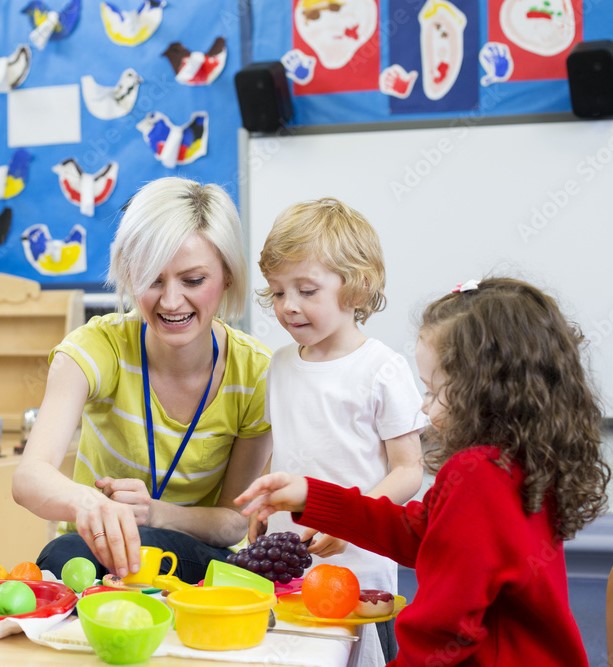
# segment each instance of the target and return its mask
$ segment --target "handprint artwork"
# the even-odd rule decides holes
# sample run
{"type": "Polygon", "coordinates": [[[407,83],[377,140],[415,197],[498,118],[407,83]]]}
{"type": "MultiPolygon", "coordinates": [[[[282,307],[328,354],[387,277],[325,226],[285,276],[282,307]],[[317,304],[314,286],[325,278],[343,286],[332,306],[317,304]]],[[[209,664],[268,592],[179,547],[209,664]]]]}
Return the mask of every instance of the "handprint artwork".
{"type": "Polygon", "coordinates": [[[405,100],[411,93],[418,76],[418,72],[414,70],[407,72],[401,65],[395,64],[381,71],[379,79],[379,88],[382,93],[405,100]]]}
{"type": "Polygon", "coordinates": [[[482,86],[488,86],[495,83],[505,82],[509,79],[513,72],[513,59],[508,45],[502,43],[492,42],[488,42],[481,49],[479,55],[479,61],[486,73],[482,78],[480,82],[482,86]]]}
{"type": "Polygon", "coordinates": [[[552,56],[560,53],[571,45],[575,36],[576,26],[575,14],[571,0],[504,0],[500,9],[500,25],[506,37],[513,43],[527,51],[543,56],[552,56]]]}
{"type": "Polygon", "coordinates": [[[448,93],[455,83],[463,63],[464,55],[464,47],[463,34],[467,22],[465,14],[453,4],[444,0],[428,0],[421,10],[418,17],[421,29],[420,38],[422,69],[422,83],[425,95],[432,100],[439,100],[448,93]]]}
{"type": "Polygon", "coordinates": [[[316,59],[306,54],[299,49],[293,49],[285,53],[281,58],[281,62],[284,66],[287,77],[295,83],[299,85],[306,85],[312,80],[315,71],[316,59]]]}

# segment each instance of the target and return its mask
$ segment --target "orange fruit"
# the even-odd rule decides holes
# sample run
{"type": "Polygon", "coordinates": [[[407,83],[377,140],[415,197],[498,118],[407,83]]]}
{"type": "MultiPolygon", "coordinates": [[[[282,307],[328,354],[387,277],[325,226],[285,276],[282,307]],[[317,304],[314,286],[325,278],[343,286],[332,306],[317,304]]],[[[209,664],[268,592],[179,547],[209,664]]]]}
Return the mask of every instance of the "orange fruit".
{"type": "Polygon", "coordinates": [[[42,572],[40,568],[33,562],[24,561],[18,564],[12,569],[8,575],[8,579],[21,580],[39,581],[43,579],[42,572]]]}
{"type": "Polygon", "coordinates": [[[315,616],[323,618],[343,618],[353,611],[359,601],[360,585],[356,576],[349,568],[327,564],[319,564],[313,568],[305,575],[302,585],[302,600],[307,609],[315,616]]]}

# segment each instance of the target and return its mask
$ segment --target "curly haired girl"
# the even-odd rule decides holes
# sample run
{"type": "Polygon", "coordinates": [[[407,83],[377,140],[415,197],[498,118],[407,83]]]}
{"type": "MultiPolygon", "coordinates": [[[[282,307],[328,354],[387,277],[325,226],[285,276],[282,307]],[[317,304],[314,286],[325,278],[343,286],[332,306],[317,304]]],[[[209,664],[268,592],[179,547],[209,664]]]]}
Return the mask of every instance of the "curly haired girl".
{"type": "Polygon", "coordinates": [[[293,510],[295,520],[360,545],[415,569],[419,587],[412,603],[399,613],[395,628],[399,650],[394,666],[424,665],[433,666],[508,667],[522,664],[543,667],[587,667],[588,659],[569,605],[563,543],[604,510],[610,473],[601,446],[602,413],[580,361],[581,332],[566,321],[553,299],[525,282],[502,277],[469,282],[426,307],[416,349],[417,366],[426,389],[422,410],[429,415],[433,434],[425,460],[438,474],[423,500],[397,506],[386,498],[374,499],[361,496],[357,489],[346,489],[317,480],[280,473],[259,479],[235,501],[240,504],[251,501],[243,513],[256,513],[261,519],[278,510],[293,510]]]}

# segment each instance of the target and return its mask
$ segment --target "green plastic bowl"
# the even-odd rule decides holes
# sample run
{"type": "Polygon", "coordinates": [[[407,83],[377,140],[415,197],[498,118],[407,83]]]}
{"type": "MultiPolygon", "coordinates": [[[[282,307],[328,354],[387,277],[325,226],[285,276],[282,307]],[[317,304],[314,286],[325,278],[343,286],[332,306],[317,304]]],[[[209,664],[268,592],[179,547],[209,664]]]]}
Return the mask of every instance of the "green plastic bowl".
{"type": "Polygon", "coordinates": [[[119,592],[103,592],[83,597],[77,602],[77,611],[85,635],[98,657],[106,663],[119,665],[139,663],[147,661],[164,639],[171,625],[173,618],[173,612],[164,602],[139,592],[117,591],[119,592]],[[147,609],[152,614],[154,625],[144,628],[116,628],[96,620],[97,610],[103,604],[113,600],[123,600],[133,602],[147,609]]]}

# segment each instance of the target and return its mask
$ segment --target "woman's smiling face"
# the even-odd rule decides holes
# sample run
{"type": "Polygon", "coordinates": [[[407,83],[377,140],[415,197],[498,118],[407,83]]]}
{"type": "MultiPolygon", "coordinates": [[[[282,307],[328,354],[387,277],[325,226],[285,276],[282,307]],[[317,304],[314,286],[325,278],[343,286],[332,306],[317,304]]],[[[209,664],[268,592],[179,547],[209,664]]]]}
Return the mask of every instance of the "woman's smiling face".
{"type": "Polygon", "coordinates": [[[222,260],[215,246],[199,234],[193,234],[186,239],[172,259],[164,268],[156,280],[137,300],[138,307],[144,319],[154,334],[172,344],[185,344],[204,331],[209,332],[212,320],[217,312],[227,286],[227,279],[222,260]]]}

